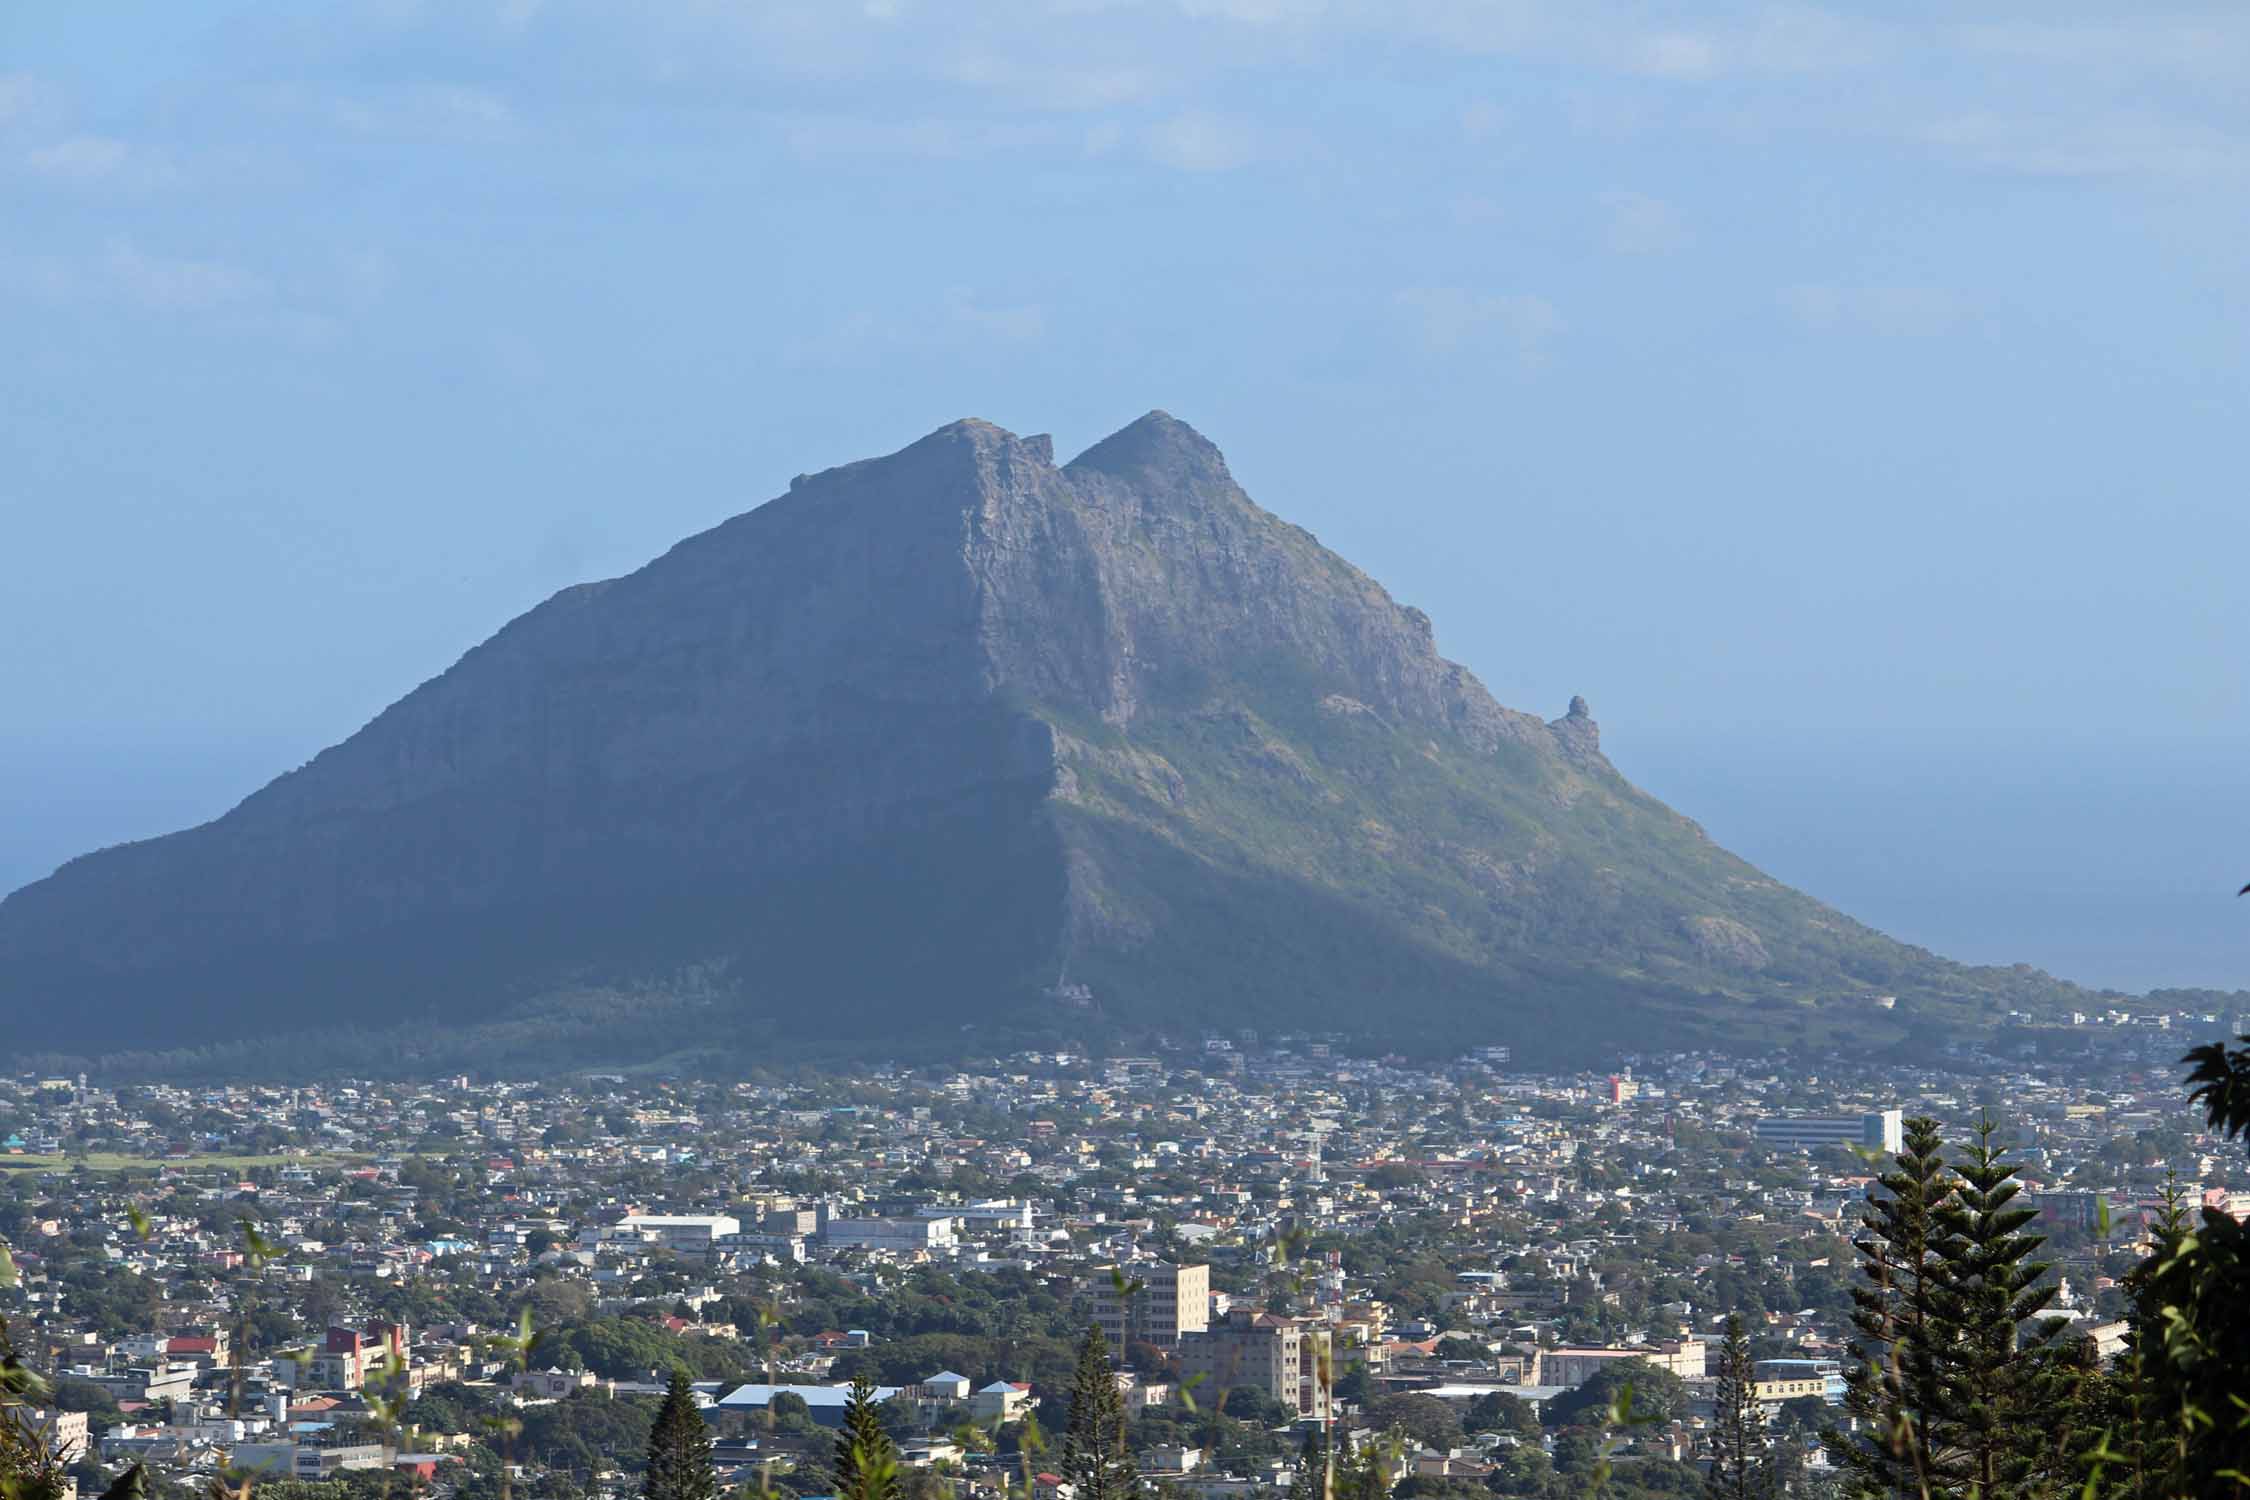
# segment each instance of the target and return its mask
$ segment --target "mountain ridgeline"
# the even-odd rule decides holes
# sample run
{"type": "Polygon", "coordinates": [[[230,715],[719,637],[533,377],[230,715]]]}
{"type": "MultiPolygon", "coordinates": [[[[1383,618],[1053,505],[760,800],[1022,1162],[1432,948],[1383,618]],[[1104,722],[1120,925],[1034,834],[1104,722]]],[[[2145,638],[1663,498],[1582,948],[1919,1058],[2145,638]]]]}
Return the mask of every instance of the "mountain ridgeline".
{"type": "Polygon", "coordinates": [[[347,738],[205,826],[84,856],[0,902],[0,1015],[24,1052],[390,1065],[586,1066],[662,1058],[983,1053],[1073,1035],[1134,1047],[1215,1028],[1335,1032],[1419,1052],[1499,1042],[1540,1058],[1693,1042],[1882,1041],[2062,998],[2069,988],[2030,970],[1967,969],[1889,939],[1758,872],[1617,773],[1581,700],[1551,722],[1504,707],[1436,649],[1429,619],[1244,494],[1209,441],[1159,411],[1058,467],[1049,440],[962,420],[894,454],[798,479],[787,494],[685,541],[629,576],[562,590],[347,738]]]}

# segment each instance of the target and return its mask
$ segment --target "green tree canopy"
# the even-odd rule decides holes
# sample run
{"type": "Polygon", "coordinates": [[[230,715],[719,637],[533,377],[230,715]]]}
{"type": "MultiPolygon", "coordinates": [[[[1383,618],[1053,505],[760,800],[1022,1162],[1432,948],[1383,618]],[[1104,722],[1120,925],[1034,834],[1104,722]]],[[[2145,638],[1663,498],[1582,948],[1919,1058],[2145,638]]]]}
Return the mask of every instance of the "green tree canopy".
{"type": "Polygon", "coordinates": [[[1556,1395],[1545,1404],[1545,1415],[1548,1425],[1565,1428],[1599,1422],[1629,1389],[1634,1415],[1660,1422],[1687,1415],[1687,1390],[1682,1378],[1637,1357],[1611,1361],[1581,1385],[1556,1395]]]}
{"type": "Polygon", "coordinates": [[[1380,1431],[1400,1431],[1417,1444],[1442,1451],[1459,1446],[1464,1436],[1462,1420],[1451,1403],[1427,1394],[1408,1392],[1380,1396],[1365,1407],[1368,1424],[1380,1431]]]}

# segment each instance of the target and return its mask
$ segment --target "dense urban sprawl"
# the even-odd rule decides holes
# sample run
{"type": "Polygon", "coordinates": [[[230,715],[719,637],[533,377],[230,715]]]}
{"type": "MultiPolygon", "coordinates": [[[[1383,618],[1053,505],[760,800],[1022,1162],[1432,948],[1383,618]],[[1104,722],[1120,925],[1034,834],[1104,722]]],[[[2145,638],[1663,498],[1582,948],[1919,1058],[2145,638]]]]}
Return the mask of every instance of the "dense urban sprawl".
{"type": "Polygon", "coordinates": [[[140,1460],[161,1488],[228,1474],[382,1494],[401,1479],[451,1496],[632,1494],[671,1372],[687,1371],[721,1481],[800,1496],[833,1494],[849,1384],[870,1381],[910,1495],[1071,1491],[1054,1458],[1087,1329],[1101,1329],[1142,1480],[1162,1491],[1216,1497],[1287,1489],[1302,1476],[1308,1432],[1338,1447],[1391,1442],[1395,1495],[1546,1495],[1599,1467],[1615,1493],[1697,1493],[1711,1454],[1724,1322],[1741,1318],[1771,1439],[1811,1493],[1844,1395],[1856,1231],[1871,1180],[1917,1114],[1965,1136],[1985,1111],[2002,1123],[2071,1339],[2112,1357],[2125,1332],[2119,1279],[2144,1251],[2167,1191],[2240,1218],[2250,1209],[2250,1173],[2185,1104],[2175,1060],[2231,1016],[2089,1017],[2086,1055],[2067,1064],[1963,1055],[1943,1066],[1751,1063],[1708,1054],[1634,1058],[1609,1075],[1525,1076],[1496,1048],[1441,1068],[1342,1056],[1316,1038],[1224,1034],[1146,1058],[1022,1054],[977,1066],[715,1083],[653,1075],[199,1087],[26,1077],[0,1083],[0,1231],[15,1264],[0,1310],[45,1397],[9,1410],[67,1448],[84,1491],[140,1460]],[[1621,1388],[1636,1418],[1616,1429],[1621,1388]]]}

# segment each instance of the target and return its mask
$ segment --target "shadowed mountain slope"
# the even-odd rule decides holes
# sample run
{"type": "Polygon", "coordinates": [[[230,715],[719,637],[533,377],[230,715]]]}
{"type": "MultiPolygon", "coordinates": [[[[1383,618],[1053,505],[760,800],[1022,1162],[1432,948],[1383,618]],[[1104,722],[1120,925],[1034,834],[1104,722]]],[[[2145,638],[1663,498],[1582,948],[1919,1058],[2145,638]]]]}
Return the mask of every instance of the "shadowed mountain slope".
{"type": "Polygon", "coordinates": [[[1618,775],[1581,700],[1551,723],[1497,704],[1468,670],[1437,655],[1429,619],[1245,495],[1210,442],[1159,411],[1058,467],[1048,442],[963,420],[894,454],[799,479],[786,495],[687,540],[630,576],[567,589],[520,617],[347,739],[202,827],[85,856],[0,902],[0,1012],[25,1049],[85,1055],[236,1044],[314,1058],[343,1030],[390,1059],[503,1066],[799,1050],[988,1050],[1047,1035],[1190,1036],[1213,1026],[1377,1034],[1413,1051],[1505,1040],[1530,1057],[1700,1040],[1891,1039],[1913,1018],[1952,1027],[2070,991],[2031,970],[1965,969],[1889,939],[1759,873],[1618,775]]]}

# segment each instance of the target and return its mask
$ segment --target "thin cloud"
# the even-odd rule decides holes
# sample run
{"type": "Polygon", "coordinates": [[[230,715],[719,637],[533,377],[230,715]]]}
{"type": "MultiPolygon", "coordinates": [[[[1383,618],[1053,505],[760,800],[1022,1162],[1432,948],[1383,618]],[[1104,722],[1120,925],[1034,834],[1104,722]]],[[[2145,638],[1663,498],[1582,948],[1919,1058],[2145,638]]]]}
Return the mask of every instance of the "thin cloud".
{"type": "Polygon", "coordinates": [[[791,115],[773,121],[786,151],[805,160],[868,156],[940,160],[965,160],[989,155],[1078,145],[1082,137],[1046,121],[989,121],[929,117],[889,120],[840,115],[791,115]]]}
{"type": "Polygon", "coordinates": [[[1671,32],[1636,39],[1626,51],[1630,70],[1660,77],[1693,78],[1705,77],[1719,71],[1721,54],[1718,44],[1711,37],[1671,32]]]}
{"type": "Polygon", "coordinates": [[[1521,0],[1359,0],[1312,8],[1300,19],[1307,31],[1325,30],[1342,42],[1371,31],[1444,51],[1572,63],[1614,73],[1690,81],[1740,74],[1814,74],[1868,66],[1893,52],[1890,28],[1801,5],[1763,5],[1729,16],[1721,7],[1707,7],[1692,28],[1649,26],[1646,8],[1589,0],[1566,4],[1521,0]]]}
{"type": "Polygon", "coordinates": [[[1040,304],[993,301],[965,286],[947,288],[935,307],[888,314],[864,307],[849,311],[818,332],[786,340],[781,349],[783,362],[794,367],[844,369],[905,355],[943,353],[973,346],[1022,346],[1045,339],[1050,324],[1047,310],[1040,304]]]}
{"type": "Polygon", "coordinates": [[[2250,62],[2250,17],[2236,15],[2188,20],[2153,18],[2139,24],[2025,20],[1977,23],[1952,28],[1944,34],[1949,42],[1971,53],[2052,68],[2116,75],[2145,70],[2194,77],[2238,78],[2250,62]]]}
{"type": "Polygon", "coordinates": [[[1929,287],[1802,284],[1782,289],[1776,299],[1787,316],[1805,330],[1823,333],[1869,334],[1888,337],[1936,337],[1950,332],[1961,322],[1962,308],[1957,298],[1943,290],[1929,287]]]}
{"type": "Polygon", "coordinates": [[[1158,77],[1152,70],[1128,65],[1089,67],[1052,64],[1046,60],[1013,56],[989,47],[955,49],[940,58],[934,71],[941,80],[974,89],[1024,107],[1061,112],[1091,111],[1141,103],[1158,93],[1158,77]]]}
{"type": "Polygon", "coordinates": [[[955,326],[1000,341],[1018,343],[1033,342],[1044,337],[1048,325],[1044,309],[1034,304],[1000,305],[982,302],[965,288],[952,288],[946,293],[945,302],[949,318],[955,326]]]}
{"type": "Polygon", "coordinates": [[[1510,116],[1504,108],[1487,100],[1477,100],[1462,108],[1457,115],[1463,137],[1473,142],[1481,142],[1500,136],[1510,123],[1510,116]]]}
{"type": "Polygon", "coordinates": [[[1177,0],[1177,7],[1183,15],[1196,19],[1211,19],[1246,24],[1267,26],[1321,20],[1335,9],[1327,0],[1177,0]]]}
{"type": "Polygon", "coordinates": [[[1564,326],[1559,312],[1543,297],[1518,293],[1479,293],[1458,287],[1415,287],[1400,291],[1394,299],[1419,343],[1430,353],[1454,353],[1496,340],[1526,367],[1543,362],[1549,342],[1564,326]]]}
{"type": "Polygon", "coordinates": [[[125,142],[113,138],[94,136],[77,136],[26,153],[25,162],[33,171],[45,176],[83,182],[108,177],[124,166],[131,151],[125,142]]]}
{"type": "Polygon", "coordinates": [[[357,303],[372,303],[387,295],[397,279],[396,268],[390,255],[380,247],[364,246],[339,251],[333,257],[333,275],[338,291],[344,299],[357,303]]]}
{"type": "Polygon", "coordinates": [[[53,103],[54,90],[42,80],[26,72],[0,73],[0,124],[7,124],[26,119],[46,109],[53,103]]]}
{"type": "Polygon", "coordinates": [[[108,310],[188,321],[207,329],[280,336],[308,344],[331,341],[340,330],[333,317],[286,302],[265,277],[241,265],[214,258],[170,254],[148,249],[130,237],[118,236],[89,253],[66,255],[49,252],[0,256],[0,294],[92,310],[108,310]]]}
{"type": "Polygon", "coordinates": [[[86,276],[82,266],[52,255],[26,254],[0,251],[0,294],[46,302],[60,302],[77,297],[85,290],[86,276]]]}
{"type": "Polygon", "coordinates": [[[1641,193],[1620,191],[1603,194],[1600,201],[1606,215],[1603,238],[1607,248],[1616,253],[1631,255],[1663,255],[1685,248],[1691,238],[1674,208],[1665,200],[1641,193]]]}
{"type": "Polygon", "coordinates": [[[167,311],[204,311],[243,304],[264,298],[268,289],[263,279],[244,269],[221,261],[166,256],[145,252],[127,238],[110,240],[99,262],[106,283],[145,308],[167,311]]]}
{"type": "Polygon", "coordinates": [[[530,385],[542,382],[549,373],[548,361],[540,347],[531,338],[512,330],[491,330],[482,338],[478,351],[486,369],[499,380],[512,385],[530,385]]]}
{"type": "Polygon", "coordinates": [[[1943,120],[1912,132],[1918,140],[1942,154],[1969,165],[2032,176],[2073,178],[2126,177],[2179,180],[2238,176],[2250,169],[2250,139],[2207,125],[2145,116],[2115,115],[2092,118],[2022,118],[1977,113],[1943,120]]]}
{"type": "Polygon", "coordinates": [[[1225,172],[1247,165],[1258,157],[1257,131],[1246,122],[1205,112],[1186,112],[1151,125],[1145,137],[1150,156],[1163,165],[1190,172],[1225,172]]]}
{"type": "Polygon", "coordinates": [[[1465,227],[1490,225],[1505,221],[1507,213],[1503,203],[1491,194],[1458,194],[1448,202],[1447,213],[1454,223],[1465,227]]]}
{"type": "Polygon", "coordinates": [[[82,133],[26,150],[20,157],[25,170],[50,182],[78,188],[121,188],[141,190],[177,187],[187,180],[186,174],[164,148],[151,149],[119,138],[82,133]]]}
{"type": "Polygon", "coordinates": [[[459,84],[423,83],[372,93],[357,93],[333,97],[326,102],[326,112],[332,123],[353,134],[372,137],[476,144],[512,139],[521,133],[521,120],[507,99],[487,90],[459,84]]]}

